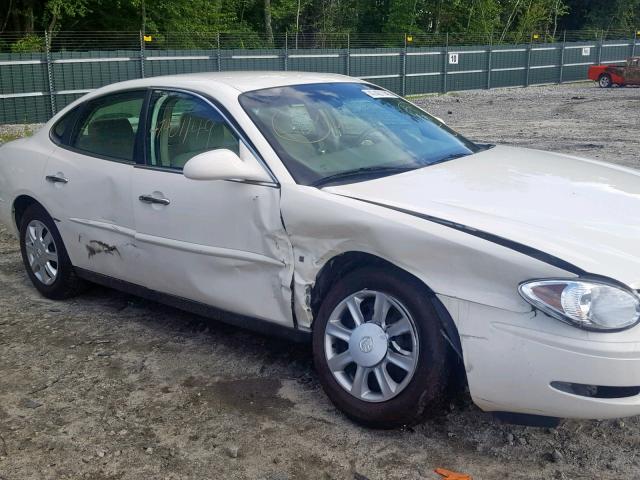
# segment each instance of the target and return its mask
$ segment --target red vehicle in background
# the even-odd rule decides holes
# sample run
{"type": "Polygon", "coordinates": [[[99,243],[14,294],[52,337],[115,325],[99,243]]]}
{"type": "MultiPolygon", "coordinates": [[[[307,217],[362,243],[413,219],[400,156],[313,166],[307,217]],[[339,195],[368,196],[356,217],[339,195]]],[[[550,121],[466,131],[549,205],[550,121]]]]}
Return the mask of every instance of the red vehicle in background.
{"type": "Polygon", "coordinates": [[[589,67],[588,74],[588,78],[597,82],[601,88],[609,88],[615,84],[620,86],[633,85],[640,85],[640,57],[632,57],[627,60],[625,65],[597,65],[589,67]]]}

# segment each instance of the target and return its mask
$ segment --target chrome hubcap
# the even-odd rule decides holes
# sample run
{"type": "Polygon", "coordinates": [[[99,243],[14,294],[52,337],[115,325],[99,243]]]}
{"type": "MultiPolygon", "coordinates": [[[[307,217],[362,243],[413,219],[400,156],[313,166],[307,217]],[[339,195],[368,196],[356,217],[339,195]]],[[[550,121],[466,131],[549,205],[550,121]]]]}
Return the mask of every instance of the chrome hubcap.
{"type": "Polygon", "coordinates": [[[51,285],[57,279],[59,264],[57,250],[53,237],[47,226],[43,223],[37,220],[33,220],[28,224],[25,239],[25,245],[28,262],[31,269],[34,275],[39,281],[45,285],[51,285]]]}
{"type": "Polygon", "coordinates": [[[418,356],[418,338],[414,321],[404,306],[395,298],[385,293],[369,290],[363,290],[349,296],[336,306],[325,328],[325,352],[328,366],[337,382],[352,395],[361,400],[372,402],[381,402],[391,399],[404,390],[413,377],[416,368],[418,356]]]}

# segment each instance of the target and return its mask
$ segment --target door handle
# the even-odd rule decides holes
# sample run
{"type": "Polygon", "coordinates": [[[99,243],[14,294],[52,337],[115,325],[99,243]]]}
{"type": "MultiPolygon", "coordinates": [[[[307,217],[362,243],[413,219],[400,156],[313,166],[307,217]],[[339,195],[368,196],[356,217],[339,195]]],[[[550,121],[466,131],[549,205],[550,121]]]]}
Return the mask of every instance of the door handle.
{"type": "Polygon", "coordinates": [[[170,204],[170,200],[166,198],[158,198],[151,195],[139,195],[139,200],[144,203],[165,205],[166,206],[170,204]]]}
{"type": "Polygon", "coordinates": [[[44,178],[48,181],[52,183],[60,183],[64,184],[68,183],[69,180],[63,176],[59,175],[48,175],[44,178]]]}

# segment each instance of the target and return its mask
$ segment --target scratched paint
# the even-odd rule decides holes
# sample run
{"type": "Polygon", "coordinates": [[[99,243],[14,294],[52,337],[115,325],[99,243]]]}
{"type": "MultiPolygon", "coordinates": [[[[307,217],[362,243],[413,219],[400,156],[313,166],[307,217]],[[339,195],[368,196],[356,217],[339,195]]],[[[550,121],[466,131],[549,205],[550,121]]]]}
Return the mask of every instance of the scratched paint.
{"type": "Polygon", "coordinates": [[[120,258],[120,253],[117,247],[98,240],[92,240],[85,246],[87,251],[89,259],[99,254],[116,255],[120,258]]]}

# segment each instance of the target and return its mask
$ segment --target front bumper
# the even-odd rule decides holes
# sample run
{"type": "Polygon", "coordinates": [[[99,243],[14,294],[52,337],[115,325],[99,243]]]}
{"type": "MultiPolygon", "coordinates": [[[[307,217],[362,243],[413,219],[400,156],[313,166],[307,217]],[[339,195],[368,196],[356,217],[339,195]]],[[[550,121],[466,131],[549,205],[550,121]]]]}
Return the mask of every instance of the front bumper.
{"type": "Polygon", "coordinates": [[[617,333],[597,333],[583,331],[558,321],[540,312],[516,313],[445,297],[440,297],[452,315],[460,334],[467,377],[473,401],[485,411],[510,412],[555,417],[601,419],[640,415],[640,327],[617,333]],[[595,389],[601,387],[628,387],[595,389]]]}

